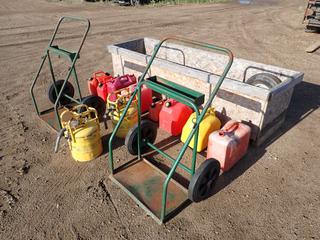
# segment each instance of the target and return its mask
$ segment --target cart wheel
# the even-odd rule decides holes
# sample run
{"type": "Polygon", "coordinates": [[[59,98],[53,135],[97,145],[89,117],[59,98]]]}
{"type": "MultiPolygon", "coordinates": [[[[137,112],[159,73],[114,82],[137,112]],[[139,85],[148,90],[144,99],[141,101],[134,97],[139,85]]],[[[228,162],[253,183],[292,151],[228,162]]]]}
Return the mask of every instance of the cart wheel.
{"type": "Polygon", "coordinates": [[[95,108],[98,114],[98,117],[101,122],[102,120],[106,110],[106,104],[102,98],[98,96],[90,95],[84,98],[83,97],[82,104],[88,105],[87,106],[95,108]]]}
{"type": "Polygon", "coordinates": [[[199,202],[207,198],[211,195],[212,191],[219,176],[220,170],[220,162],[212,158],[205,161],[204,161],[196,171],[195,175],[192,178],[189,185],[188,190],[188,196],[191,201],[195,202],[199,202]]]}
{"type": "Polygon", "coordinates": [[[261,88],[270,89],[281,83],[281,81],[279,78],[272,74],[268,73],[258,73],[249,78],[246,82],[247,83],[251,85],[256,86],[261,88]]]}
{"type": "MultiPolygon", "coordinates": [[[[52,84],[49,89],[48,94],[49,100],[54,104],[57,99],[56,90],[55,92],[54,84],[52,84]]],[[[68,95],[71,97],[75,96],[74,95],[74,88],[70,82],[67,82],[63,91],[63,93],[68,95]]],[[[57,80],[55,83],[58,93],[59,93],[64,82],[64,80],[57,80]]],[[[65,105],[71,102],[71,100],[63,96],[60,99],[60,104],[65,105]]]]}
{"type": "MultiPolygon", "coordinates": [[[[132,128],[130,129],[126,136],[125,140],[125,144],[127,147],[129,153],[133,155],[137,155],[138,153],[138,147],[137,149],[138,141],[138,124],[137,124],[132,128]]],[[[149,120],[142,120],[141,123],[141,139],[145,139],[149,141],[150,143],[154,143],[156,138],[157,133],[157,129],[155,125],[149,120]]],[[[148,146],[144,145],[142,140],[141,153],[141,154],[145,153],[149,148],[148,146]]]]}

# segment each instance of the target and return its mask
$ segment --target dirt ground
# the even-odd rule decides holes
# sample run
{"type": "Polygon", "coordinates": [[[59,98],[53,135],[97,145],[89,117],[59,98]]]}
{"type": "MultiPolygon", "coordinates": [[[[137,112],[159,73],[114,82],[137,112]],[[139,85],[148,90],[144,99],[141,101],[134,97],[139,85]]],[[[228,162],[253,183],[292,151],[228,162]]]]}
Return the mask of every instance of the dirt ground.
{"type": "MultiPolygon", "coordinates": [[[[258,4],[240,5],[236,3],[132,8],[98,4],[48,2],[40,0],[11,0],[0,2],[0,115],[1,119],[0,136],[0,239],[196,239],[320,239],[320,161],[319,123],[320,117],[319,54],[307,54],[304,50],[318,39],[320,35],[305,33],[301,22],[306,2],[300,0],[262,1],[258,4]],[[207,200],[197,204],[192,204],[165,225],[159,225],[140,208],[121,190],[108,179],[107,152],[98,159],[87,163],[78,163],[72,160],[66,144],[62,144],[60,152],[54,155],[53,148],[56,134],[39,120],[34,110],[29,92],[29,88],[57,20],[64,15],[77,15],[90,18],[92,27],[82,52],[77,68],[83,91],[87,91],[85,81],[96,69],[112,70],[111,58],[105,49],[106,44],[145,36],[160,38],[169,35],[179,35],[188,38],[218,44],[229,48],[239,57],[305,72],[304,82],[296,87],[285,124],[275,139],[264,146],[252,149],[229,173],[220,177],[217,187],[217,193],[207,200]]],[[[71,32],[61,39],[74,47],[80,36],[80,27],[72,24],[64,29],[71,32]]],[[[120,146],[115,152],[117,161],[125,160],[129,157],[124,148],[120,146]]],[[[39,99],[46,99],[47,86],[45,81],[39,87],[39,99]]],[[[57,72],[63,73],[66,66],[59,62],[56,67],[57,72]]],[[[177,150],[179,144],[168,153],[177,150]]],[[[104,143],[109,138],[106,133],[104,143]]],[[[47,79],[48,73],[41,77],[47,79]]]]}

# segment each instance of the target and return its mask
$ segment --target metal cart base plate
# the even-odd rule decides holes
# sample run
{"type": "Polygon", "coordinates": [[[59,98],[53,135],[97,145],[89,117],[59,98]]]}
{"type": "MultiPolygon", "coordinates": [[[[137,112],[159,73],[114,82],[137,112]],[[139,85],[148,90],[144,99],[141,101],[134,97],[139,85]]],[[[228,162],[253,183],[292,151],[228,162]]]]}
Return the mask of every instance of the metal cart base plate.
{"type": "MultiPolygon", "coordinates": [[[[40,113],[39,118],[40,116],[40,119],[47,123],[53,130],[58,131],[59,131],[60,127],[59,128],[59,123],[56,117],[55,113],[54,108],[50,108],[52,109],[49,109],[40,113]]],[[[58,109],[59,116],[65,108],[62,107],[58,109]]]]}
{"type": "MultiPolygon", "coordinates": [[[[126,166],[121,167],[121,169],[116,170],[114,174],[110,176],[111,180],[127,193],[141,207],[145,210],[159,223],[161,223],[161,208],[162,192],[158,190],[163,188],[162,187],[167,175],[147,160],[144,157],[143,160],[138,160],[126,166]]],[[[170,219],[169,215],[173,215],[186,206],[189,203],[187,191],[184,187],[174,180],[171,180],[168,187],[168,194],[167,213],[168,217],[164,220],[170,219]]]]}

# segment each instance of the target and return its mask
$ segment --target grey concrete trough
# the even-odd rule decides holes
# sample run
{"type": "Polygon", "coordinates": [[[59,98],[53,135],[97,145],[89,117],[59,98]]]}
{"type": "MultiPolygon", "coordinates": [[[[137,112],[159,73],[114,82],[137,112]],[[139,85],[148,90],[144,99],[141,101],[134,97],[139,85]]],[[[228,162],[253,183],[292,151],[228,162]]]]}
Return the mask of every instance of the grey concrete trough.
{"type": "MultiPolygon", "coordinates": [[[[287,69],[246,60],[238,58],[235,58],[232,66],[217,95],[212,104],[217,109],[219,109],[219,118],[224,122],[229,119],[240,120],[248,124],[252,127],[252,133],[251,137],[255,144],[259,145],[276,132],[283,123],[285,119],[286,111],[289,105],[294,88],[294,86],[303,80],[303,73],[287,69]],[[271,89],[266,89],[250,85],[244,82],[253,75],[262,72],[267,72],[276,75],[282,82],[271,89]]],[[[227,56],[206,50],[169,42],[164,44],[160,50],[148,74],[151,76],[156,75],[206,94],[207,99],[228,60],[227,56]]],[[[119,74],[132,73],[138,76],[143,72],[155,46],[160,41],[149,38],[142,38],[125,42],[107,46],[108,51],[112,54],[113,70],[115,75],[119,74]]]]}

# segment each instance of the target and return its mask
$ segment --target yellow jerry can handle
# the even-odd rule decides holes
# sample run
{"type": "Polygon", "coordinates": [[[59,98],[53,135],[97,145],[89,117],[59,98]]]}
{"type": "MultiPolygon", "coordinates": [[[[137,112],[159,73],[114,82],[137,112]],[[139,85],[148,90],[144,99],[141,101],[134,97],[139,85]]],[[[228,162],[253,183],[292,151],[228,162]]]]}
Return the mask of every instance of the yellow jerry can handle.
{"type": "MultiPolygon", "coordinates": [[[[206,113],[206,115],[209,114],[213,114],[215,117],[215,108],[213,107],[209,107],[206,113]]],[[[194,125],[195,127],[196,123],[196,117],[194,117],[193,119],[192,117],[192,122],[194,125]]]]}

